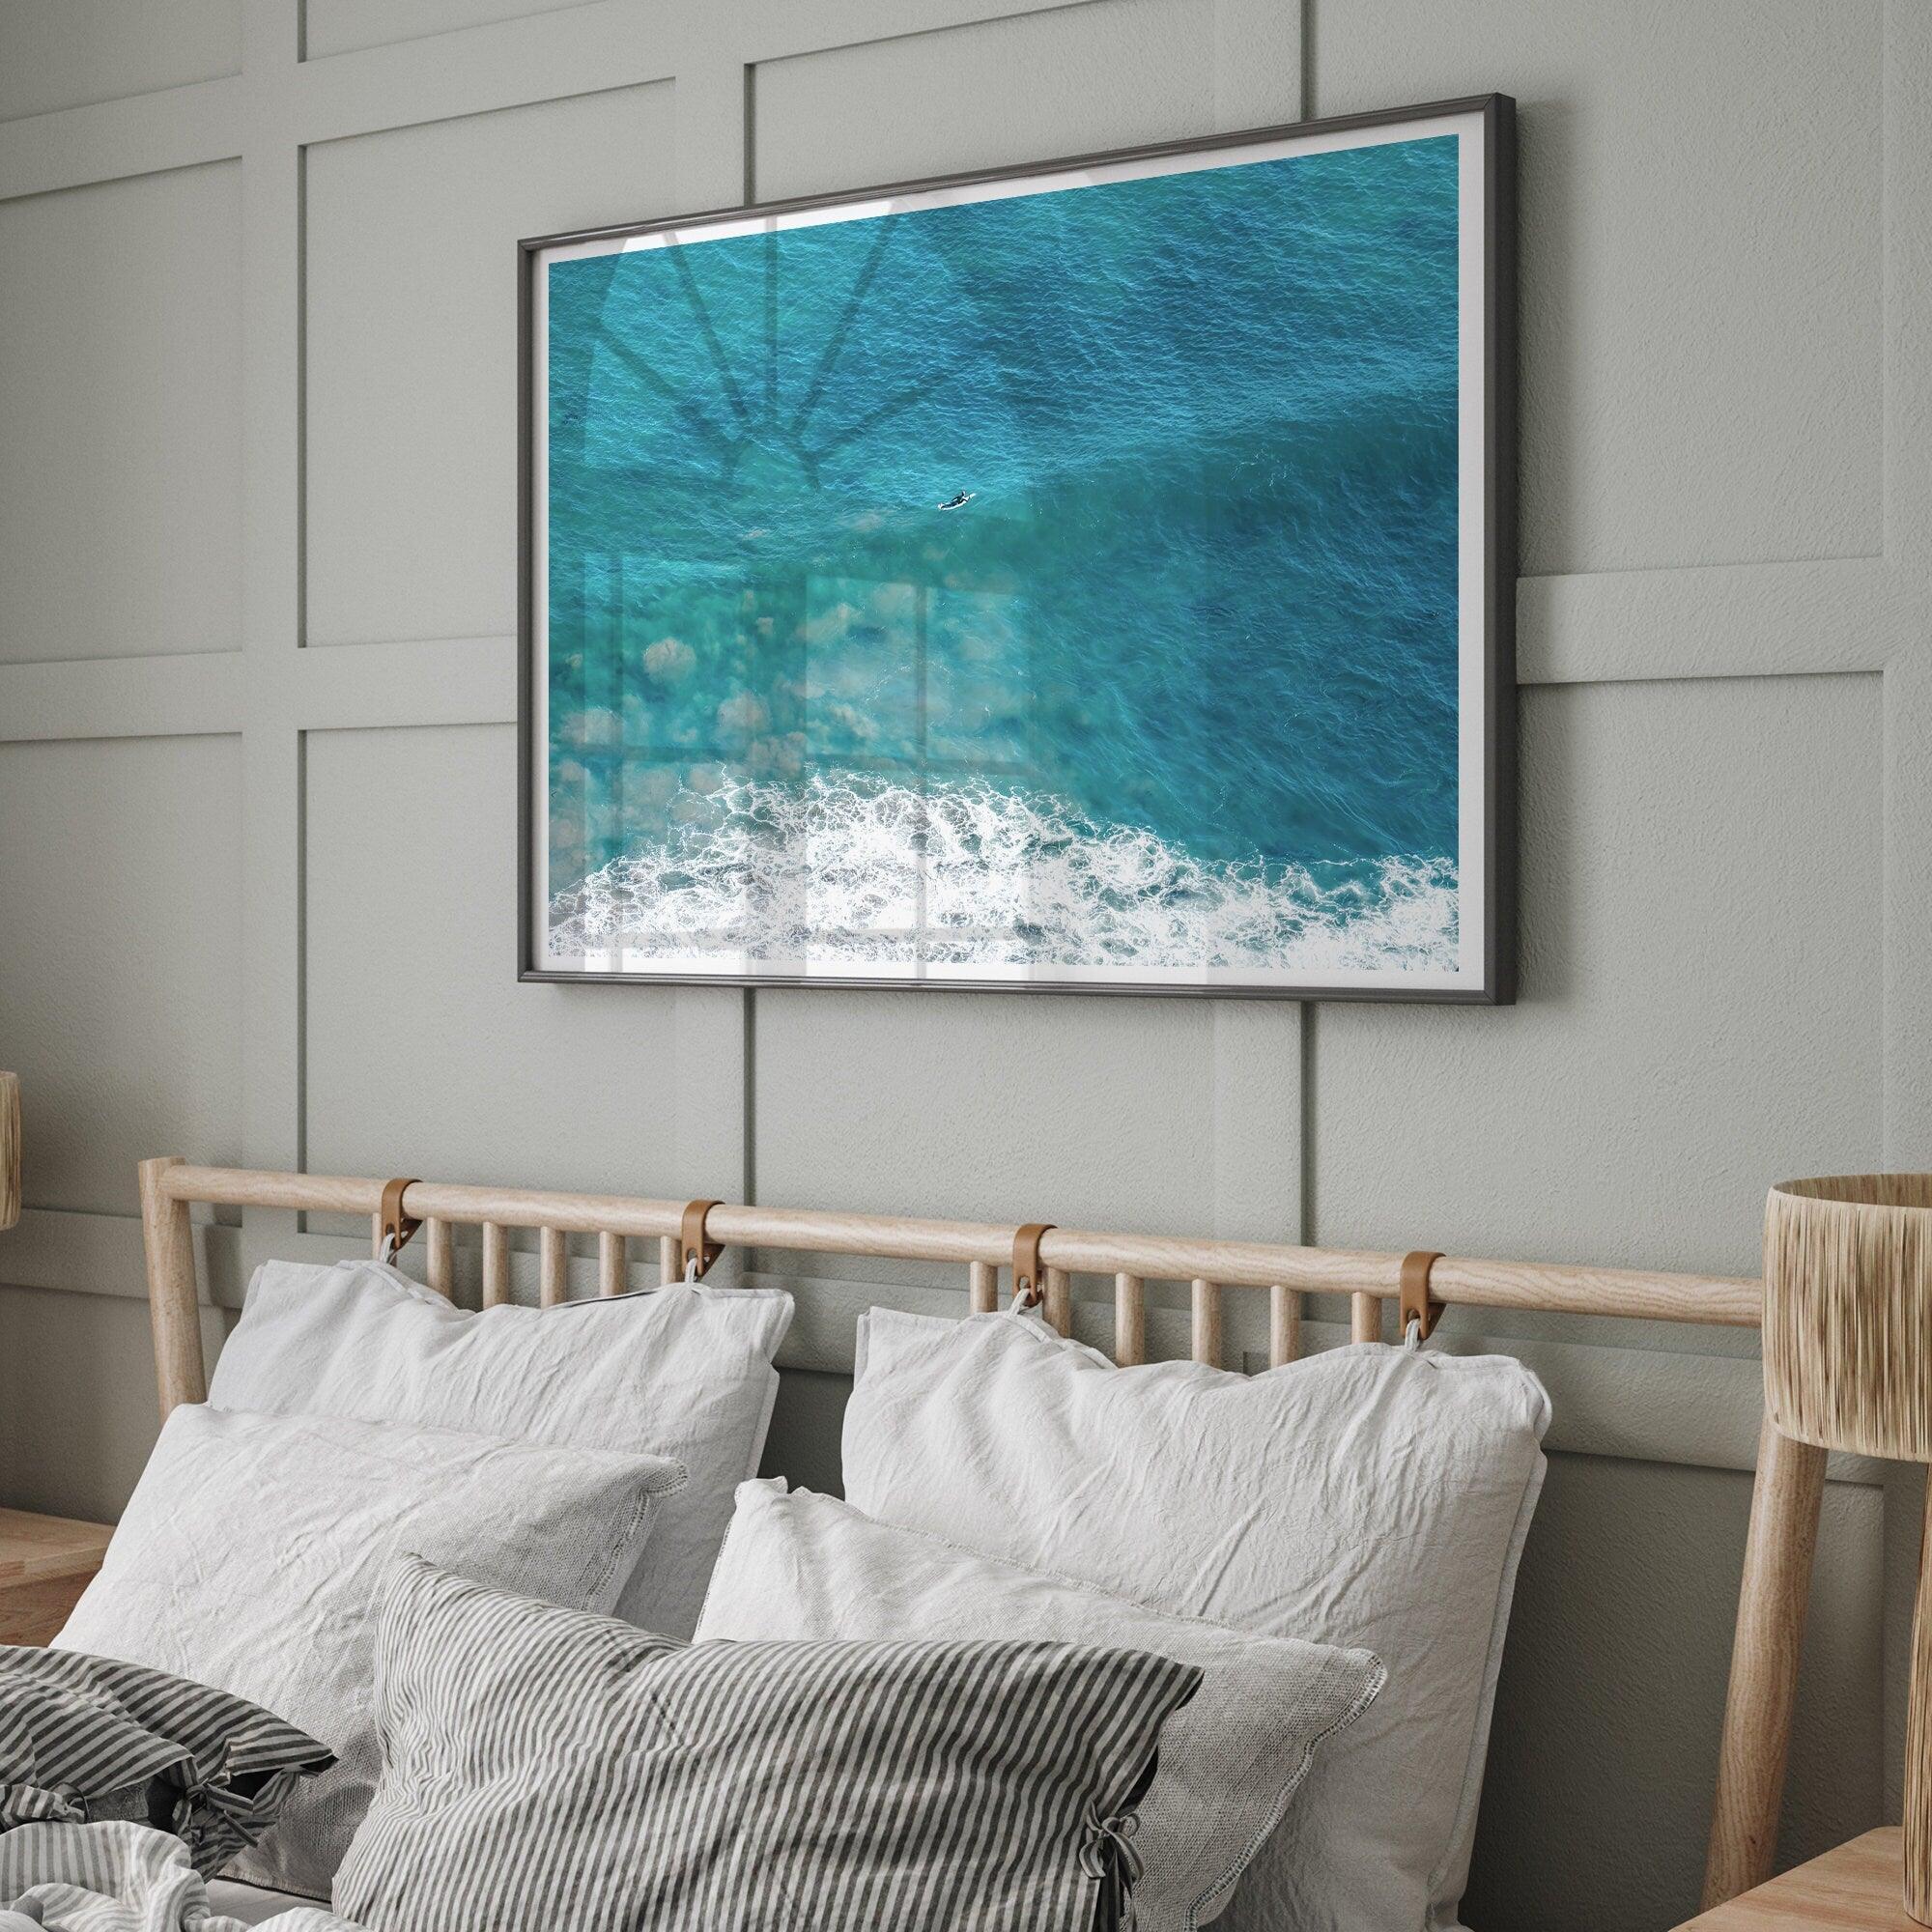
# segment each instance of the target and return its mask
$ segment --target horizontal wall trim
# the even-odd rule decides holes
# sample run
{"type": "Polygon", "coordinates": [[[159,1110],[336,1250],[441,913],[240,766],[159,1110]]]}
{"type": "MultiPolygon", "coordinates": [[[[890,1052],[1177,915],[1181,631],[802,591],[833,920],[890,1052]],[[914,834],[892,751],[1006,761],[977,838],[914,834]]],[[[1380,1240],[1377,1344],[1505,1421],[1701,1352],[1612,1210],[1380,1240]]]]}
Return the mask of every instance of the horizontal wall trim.
{"type": "MultiPolygon", "coordinates": [[[[433,63],[406,80],[394,75],[391,62],[374,63],[371,75],[380,90],[374,99],[358,92],[345,94],[343,100],[303,101],[298,84],[297,108],[301,131],[298,145],[304,150],[331,144],[645,87],[669,87],[677,78],[652,58],[634,68],[623,62],[606,63],[597,71],[552,72],[549,68],[493,71],[486,65],[433,63]]],[[[360,60],[362,55],[343,55],[342,61],[360,60]]],[[[399,49],[378,48],[371,53],[392,53],[399,49]]]]}
{"type": "Polygon", "coordinates": [[[517,639],[509,635],[373,645],[312,646],[295,653],[295,724],[305,730],[515,722],[517,714],[517,639]]]}
{"type": "Polygon", "coordinates": [[[0,741],[229,734],[241,731],[246,712],[243,654],[234,651],[98,658],[0,665],[0,741]]]}
{"type": "Polygon", "coordinates": [[[810,15],[781,0],[755,0],[742,8],[742,53],[746,65],[766,65],[805,55],[833,54],[884,42],[904,41],[1006,19],[1073,11],[1106,0],[1020,0],[1020,4],[987,4],[987,0],[927,0],[918,20],[909,22],[903,0],[849,0],[841,7],[820,9],[810,15]]]}
{"type": "Polygon", "coordinates": [[[242,152],[247,82],[236,75],[0,123],[0,201],[239,158],[242,152]]]}
{"type": "Polygon", "coordinates": [[[1905,574],[1880,557],[1772,562],[1523,578],[1518,587],[1518,675],[1523,685],[1878,671],[1915,641],[1916,599],[1905,574]]]}

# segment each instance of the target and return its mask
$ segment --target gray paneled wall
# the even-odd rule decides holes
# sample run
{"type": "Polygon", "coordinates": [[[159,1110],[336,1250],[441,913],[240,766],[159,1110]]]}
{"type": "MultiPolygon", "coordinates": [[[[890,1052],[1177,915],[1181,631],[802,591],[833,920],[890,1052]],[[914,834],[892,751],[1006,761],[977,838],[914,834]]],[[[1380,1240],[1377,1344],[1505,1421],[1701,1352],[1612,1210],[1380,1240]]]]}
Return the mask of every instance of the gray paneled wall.
{"type": "MultiPolygon", "coordinates": [[[[0,1499],[87,1515],[116,1510],[154,1433],[131,1169],[146,1154],[739,1197],[1748,1271],[1764,1183],[1786,1172],[1932,1160],[1932,10],[1921,0],[1750,0],[1552,6],[1534,0],[0,0],[0,1056],[26,1083],[29,1210],[0,1259],[0,1499]],[[521,235],[1496,88],[1521,102],[1523,1001],[1506,1011],[514,984],[514,247],[521,235]]],[[[1739,1337],[1452,1317],[1447,1346],[1518,1348],[1556,1395],[1552,1477],[1522,1571],[1470,1905],[1479,1932],[1668,1926],[1695,1898],[1754,1435],[1756,1370],[1739,1337]]],[[[1814,1851],[1892,1806],[1918,1499],[1909,1476],[1847,1462],[1830,1492],[1785,1842],[1814,1851]]],[[[868,1298],[958,1307],[958,1285],[854,1265],[802,1284],[773,1464],[831,1485],[853,1320],[868,1298]]],[[[230,1310],[260,1255],[341,1252],[355,1236],[257,1214],[207,1234],[214,1300],[230,1310]]],[[[1244,1305],[1234,1345],[1263,1346],[1244,1305]]]]}

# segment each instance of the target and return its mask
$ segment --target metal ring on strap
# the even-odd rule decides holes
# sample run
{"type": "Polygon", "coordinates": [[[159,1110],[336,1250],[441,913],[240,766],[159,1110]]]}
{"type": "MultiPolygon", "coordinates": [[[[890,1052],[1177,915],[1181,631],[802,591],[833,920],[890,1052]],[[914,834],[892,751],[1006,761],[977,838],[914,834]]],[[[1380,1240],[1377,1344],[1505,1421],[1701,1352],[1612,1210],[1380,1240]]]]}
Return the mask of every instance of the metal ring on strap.
{"type": "Polygon", "coordinates": [[[420,1226],[419,1219],[405,1214],[403,1201],[406,1189],[418,1183],[416,1179],[391,1179],[385,1183],[381,1201],[378,1245],[379,1257],[386,1249],[390,1259],[407,1244],[420,1226]]]}
{"type": "Polygon", "coordinates": [[[1040,1306],[1044,1298],[1044,1278],[1039,1253],[1041,1238],[1055,1224],[1035,1223],[1024,1225],[1015,1231],[1012,1247],[1012,1267],[1014,1306],[1029,1309],[1040,1306]]]}
{"type": "Polygon", "coordinates": [[[1445,1305],[1433,1298],[1430,1292],[1430,1278],[1435,1262],[1441,1258],[1439,1252],[1412,1251],[1404,1257],[1400,1271],[1400,1302],[1399,1332],[1406,1338],[1411,1321],[1418,1325],[1418,1340],[1427,1340],[1433,1332],[1445,1305]]]}
{"type": "Polygon", "coordinates": [[[689,1279],[695,1266],[696,1278],[702,1278],[724,1253],[722,1245],[711,1241],[706,1233],[706,1222],[710,1209],[721,1204],[714,1200],[694,1200],[687,1204],[682,1214],[680,1241],[680,1270],[689,1279]]]}

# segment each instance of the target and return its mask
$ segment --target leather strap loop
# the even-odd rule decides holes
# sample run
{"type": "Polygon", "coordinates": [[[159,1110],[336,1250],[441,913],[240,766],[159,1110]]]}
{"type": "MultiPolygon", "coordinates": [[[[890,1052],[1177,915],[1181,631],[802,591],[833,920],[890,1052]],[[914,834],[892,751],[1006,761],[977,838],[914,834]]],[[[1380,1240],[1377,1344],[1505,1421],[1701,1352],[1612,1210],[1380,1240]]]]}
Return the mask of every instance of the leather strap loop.
{"type": "Polygon", "coordinates": [[[403,1201],[406,1190],[417,1183],[417,1178],[390,1179],[385,1183],[382,1197],[378,1241],[379,1258],[393,1240],[393,1248],[389,1248],[389,1259],[406,1246],[420,1225],[419,1220],[404,1213],[403,1201]]]}
{"type": "Polygon", "coordinates": [[[1437,1251],[1411,1251],[1401,1263],[1399,1332],[1406,1339],[1411,1321],[1418,1324],[1420,1340],[1427,1340],[1433,1332],[1443,1310],[1443,1304],[1431,1296],[1430,1279],[1435,1262],[1441,1258],[1437,1251]]]}
{"type": "Polygon", "coordinates": [[[680,1239],[680,1270],[688,1279],[695,1264],[696,1278],[701,1279],[724,1253],[723,1246],[710,1240],[706,1233],[706,1223],[709,1211],[720,1204],[715,1200],[693,1200],[683,1209],[680,1239]]]}
{"type": "Polygon", "coordinates": [[[1030,1309],[1040,1306],[1044,1298],[1045,1286],[1039,1252],[1041,1239],[1054,1224],[1035,1223],[1024,1225],[1015,1231],[1012,1247],[1012,1267],[1014,1306],[1030,1309]]]}

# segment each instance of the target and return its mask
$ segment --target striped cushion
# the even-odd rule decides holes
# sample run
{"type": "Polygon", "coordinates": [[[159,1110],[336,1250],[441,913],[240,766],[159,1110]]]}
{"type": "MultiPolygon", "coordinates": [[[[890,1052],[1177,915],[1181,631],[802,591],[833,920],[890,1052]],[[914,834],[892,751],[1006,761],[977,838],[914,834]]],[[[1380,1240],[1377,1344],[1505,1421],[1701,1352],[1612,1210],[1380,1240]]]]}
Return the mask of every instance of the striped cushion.
{"type": "Polygon", "coordinates": [[[171,1833],[185,1842],[193,1867],[207,1877],[269,1829],[300,1778],[322,1772],[336,1761],[328,1747],[265,1710],[236,1695],[135,1663],[75,1652],[0,1646],[0,1830],[32,1822],[70,1823],[130,1817],[171,1833]]]}
{"type": "Polygon", "coordinates": [[[1151,1776],[1161,1722],[1194,1693],[1200,1670],[1149,1653],[1034,1641],[721,1642],[687,1647],[611,1620],[548,1605],[451,1577],[415,1557],[394,1567],[377,1641],[377,1692],[385,1772],[334,1886],[335,1910],[391,1932],[551,1932],[554,1926],[625,1927],[628,1932],[781,1932],[886,1926],[905,1932],[1083,1932],[1121,1923],[1136,1868],[1131,1807],[1151,1776]]]}

